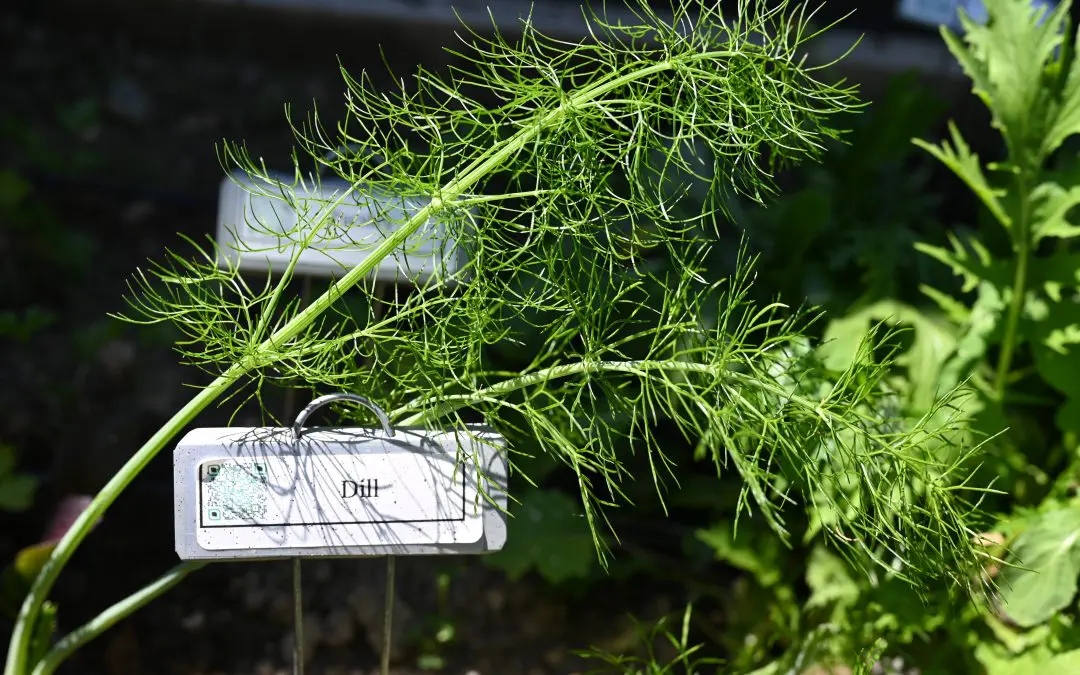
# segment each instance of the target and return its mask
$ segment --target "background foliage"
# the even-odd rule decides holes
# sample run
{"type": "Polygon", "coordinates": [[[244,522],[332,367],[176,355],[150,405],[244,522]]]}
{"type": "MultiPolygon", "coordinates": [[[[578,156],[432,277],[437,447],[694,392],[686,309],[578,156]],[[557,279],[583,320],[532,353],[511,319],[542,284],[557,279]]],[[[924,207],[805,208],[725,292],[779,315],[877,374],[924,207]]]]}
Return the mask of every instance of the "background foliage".
{"type": "Polygon", "coordinates": [[[816,298],[832,310],[818,351],[827,364],[839,368],[865,356],[856,346],[882,322],[902,329],[894,345],[899,350],[888,380],[898,406],[913,418],[930,412],[935,397],[960,385],[971,394],[959,403],[966,437],[988,439],[970,465],[977,484],[997,488],[982,504],[994,517],[974,539],[1006,564],[988,563],[982,575],[995,583],[994,600],[986,611],[952,599],[945,587],[935,587],[919,602],[887,575],[861,578],[828,549],[810,542],[795,564],[790,553],[758,534],[733,540],[724,521],[700,534],[720,558],[747,573],[743,583],[755,588],[755,601],[739,605],[741,614],[760,606],[730,636],[728,648],[745,669],[768,660],[757,645],[804,644],[813,636],[815,661],[852,666],[851,651],[876,642],[884,655],[877,667],[895,672],[1016,674],[1073,671],[1080,666],[1076,596],[1080,562],[1077,470],[1080,459],[1080,262],[1075,208],[1080,202],[1075,136],[1080,130],[1080,71],[1069,2],[1050,13],[1020,0],[993,0],[986,25],[964,18],[962,37],[943,29],[942,36],[989,114],[987,129],[961,129],[949,122],[936,142],[944,110],[910,81],[898,80],[861,120],[849,147],[831,151],[824,165],[806,168],[774,209],[744,211],[736,222],[750,231],[765,259],[762,275],[774,287],[816,298]],[[975,208],[959,223],[938,223],[942,200],[966,198],[975,208]],[[998,137],[985,143],[988,130],[998,137]]]}

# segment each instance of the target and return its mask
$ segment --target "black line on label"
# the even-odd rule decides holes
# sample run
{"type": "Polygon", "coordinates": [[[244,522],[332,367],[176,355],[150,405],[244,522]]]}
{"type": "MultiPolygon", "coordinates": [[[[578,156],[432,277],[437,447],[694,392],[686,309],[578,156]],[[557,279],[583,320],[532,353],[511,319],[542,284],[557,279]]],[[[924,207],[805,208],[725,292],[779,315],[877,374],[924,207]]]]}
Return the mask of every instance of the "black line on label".
{"type": "Polygon", "coordinates": [[[199,527],[205,529],[234,528],[253,528],[264,527],[271,528],[352,525],[397,524],[418,524],[448,522],[464,522],[466,518],[465,470],[461,470],[461,477],[462,515],[456,518],[419,519],[407,520],[379,520],[327,522],[323,521],[294,523],[259,523],[221,524],[207,525],[205,519],[205,510],[203,506],[205,499],[204,493],[206,482],[199,478],[200,487],[199,494],[199,527]]]}

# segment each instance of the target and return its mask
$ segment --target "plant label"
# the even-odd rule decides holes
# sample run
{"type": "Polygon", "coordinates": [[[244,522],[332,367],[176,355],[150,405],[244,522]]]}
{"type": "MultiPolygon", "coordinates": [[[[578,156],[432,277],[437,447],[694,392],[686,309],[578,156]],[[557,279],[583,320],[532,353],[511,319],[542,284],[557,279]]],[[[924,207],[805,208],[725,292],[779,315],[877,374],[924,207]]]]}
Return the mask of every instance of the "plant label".
{"type": "MultiPolygon", "coordinates": [[[[242,172],[224,178],[220,191],[217,228],[218,262],[220,266],[235,266],[242,270],[281,273],[287,268],[297,247],[301,247],[294,270],[298,274],[322,277],[339,277],[361,262],[412,214],[424,206],[427,200],[359,190],[340,180],[323,179],[317,184],[290,186],[291,180],[282,175],[273,178],[288,189],[263,182],[257,183],[242,172]]],[[[436,275],[450,281],[463,263],[463,252],[451,236],[445,222],[432,218],[419,227],[393,252],[381,260],[373,274],[378,281],[422,283],[436,275]]]]}
{"type": "Polygon", "coordinates": [[[354,428],[309,428],[297,439],[290,428],[204,428],[192,430],[178,444],[174,453],[175,546],[183,560],[297,557],[333,557],[425,554],[481,554],[501,550],[506,538],[507,468],[504,439],[486,427],[470,425],[459,430],[436,433],[399,427],[391,438],[383,430],[354,428]]]}

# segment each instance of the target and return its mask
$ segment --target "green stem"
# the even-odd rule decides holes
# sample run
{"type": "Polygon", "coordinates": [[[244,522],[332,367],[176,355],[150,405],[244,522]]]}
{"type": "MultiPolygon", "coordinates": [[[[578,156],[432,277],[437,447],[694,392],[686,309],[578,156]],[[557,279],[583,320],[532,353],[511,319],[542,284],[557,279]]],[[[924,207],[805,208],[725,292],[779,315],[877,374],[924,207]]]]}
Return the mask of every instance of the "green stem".
{"type": "Polygon", "coordinates": [[[717,374],[722,371],[726,376],[739,380],[741,385],[758,388],[783,397],[790,402],[812,411],[825,421],[831,420],[842,423],[842,418],[813,401],[802,396],[787,392],[779,385],[768,382],[746,377],[737,372],[708,363],[698,363],[679,360],[632,360],[628,361],[582,361],[554,366],[499,382],[471,393],[429,397],[409,403],[387,414],[392,419],[432,404],[438,405],[428,412],[417,412],[395,424],[402,426],[415,426],[427,420],[433,421],[450,412],[486,399],[498,399],[512,392],[544,382],[582,374],[617,372],[643,376],[650,371],[659,371],[706,374],[717,374]]]}
{"type": "MultiPolygon", "coordinates": [[[[585,104],[636,80],[673,69],[680,63],[729,58],[746,54],[737,51],[719,50],[689,55],[680,60],[668,59],[645,67],[633,62],[625,72],[610,74],[596,83],[569,96],[557,107],[540,116],[533,125],[525,126],[472,161],[426,205],[417,210],[403,225],[325,292],[259,345],[254,354],[232,365],[186,404],[137,451],[99,492],[62,538],[35,579],[21,607],[9,644],[3,675],[26,675],[28,646],[42,606],[61,571],[93,526],[127,486],[164,447],[175,436],[202,411],[245,375],[259,367],[285,344],[303,332],[345,292],[372,272],[381,260],[394,251],[422,224],[445,204],[453,203],[488,175],[509,160],[561,117],[585,104]]],[[[275,292],[283,291],[280,285],[275,292]]]]}
{"type": "Polygon", "coordinates": [[[204,567],[206,562],[183,562],[151,584],[128,596],[102,612],[93,619],[70,633],[59,641],[34,668],[33,675],[51,675],[61,663],[73,653],[124,618],[138,610],[174,587],[190,573],[204,567]]]}
{"type": "Polygon", "coordinates": [[[1026,187],[1027,182],[1025,176],[1021,175],[1017,180],[1021,204],[1019,217],[1016,222],[1016,245],[1017,259],[1002,345],[997,366],[994,387],[995,398],[999,402],[1003,400],[1018,339],[1019,320],[1024,304],[1024,298],[1026,291],[1028,266],[1031,253],[1028,229],[1030,217],[1028,195],[1026,187]]]}

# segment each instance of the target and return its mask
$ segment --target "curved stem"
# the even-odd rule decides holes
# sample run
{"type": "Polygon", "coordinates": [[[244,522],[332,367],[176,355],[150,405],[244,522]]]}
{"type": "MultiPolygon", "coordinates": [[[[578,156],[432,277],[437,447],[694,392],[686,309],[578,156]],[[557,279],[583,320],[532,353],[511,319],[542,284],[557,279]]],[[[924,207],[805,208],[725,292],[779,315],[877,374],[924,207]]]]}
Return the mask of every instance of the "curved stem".
{"type": "Polygon", "coordinates": [[[1018,340],[1019,320],[1024,304],[1024,298],[1026,291],[1028,266],[1031,253],[1029,231],[1029,207],[1026,178],[1022,174],[1017,180],[1017,187],[1021,204],[1019,217],[1016,222],[1016,247],[1017,259],[1001,350],[997,366],[994,387],[995,397],[999,402],[1003,400],[1018,340]]]}
{"type": "Polygon", "coordinates": [[[5,675],[24,675],[27,671],[27,651],[41,608],[60,572],[78,546],[105,511],[126,487],[172,437],[188,424],[196,415],[220,395],[247,371],[244,364],[236,364],[195,396],[143,445],[108,482],[79,516],[58,543],[36,577],[19,611],[10,641],[5,668],[5,675]]]}
{"type": "Polygon", "coordinates": [[[57,642],[33,670],[33,675],[51,675],[64,660],[77,650],[123,619],[174,587],[190,573],[206,565],[205,561],[180,563],[155,581],[104,610],[93,619],[73,631],[57,642]]]}
{"type": "Polygon", "coordinates": [[[658,371],[709,374],[715,375],[721,372],[749,387],[756,387],[782,397],[786,400],[814,413],[823,419],[844,423],[835,414],[808,398],[787,392],[779,385],[746,377],[735,371],[725,369],[714,364],[689,362],[680,360],[626,360],[622,361],[581,361],[553,366],[508,379],[470,393],[424,398],[405,405],[389,413],[389,417],[393,419],[430,404],[437,404],[434,408],[425,412],[416,412],[396,423],[401,426],[414,426],[483,400],[502,397],[512,392],[550,380],[555,380],[576,375],[606,372],[618,372],[641,376],[651,371],[658,371]]]}
{"type": "MultiPolygon", "coordinates": [[[[446,204],[456,202],[484,178],[510,160],[545,130],[572,111],[633,81],[668,71],[687,63],[737,57],[746,54],[736,50],[718,50],[692,54],[643,66],[638,62],[629,65],[625,71],[608,74],[593,84],[566,97],[560,105],[541,115],[531,124],[524,126],[471,161],[425,205],[420,208],[396,231],[384,240],[360,263],[258,346],[252,355],[236,363],[188,402],[136,452],[101,490],[60,541],[35,579],[21,607],[9,644],[3,675],[26,675],[28,646],[42,606],[60,573],[91,528],[128,485],[165,446],[177,434],[203,410],[248,373],[260,367],[267,356],[277,352],[280,345],[290,341],[306,329],[350,288],[374,271],[379,262],[403,244],[413,232],[446,204]]],[[[284,289],[279,284],[274,293],[281,293],[284,289]]]]}

